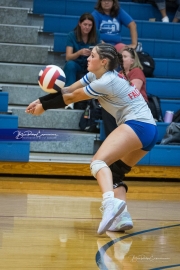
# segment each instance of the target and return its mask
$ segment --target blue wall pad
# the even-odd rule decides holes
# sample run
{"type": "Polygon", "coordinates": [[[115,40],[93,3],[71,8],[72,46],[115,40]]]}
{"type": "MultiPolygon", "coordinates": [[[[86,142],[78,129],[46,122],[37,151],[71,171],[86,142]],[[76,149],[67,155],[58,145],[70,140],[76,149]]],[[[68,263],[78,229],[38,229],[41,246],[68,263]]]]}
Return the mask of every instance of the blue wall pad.
{"type": "Polygon", "coordinates": [[[155,145],[153,149],[144,157],[136,164],[138,165],[165,166],[180,166],[180,145],[155,145]]]}
{"type": "MultiPolygon", "coordinates": [[[[180,45],[180,41],[158,40],[148,39],[140,39],[138,40],[142,43],[143,49],[143,51],[147,52],[154,58],[163,58],[180,59],[180,51],[179,49],[180,45]],[[162,46],[162,41],[163,43],[163,49],[162,46]]],[[[54,32],[54,51],[57,52],[65,52],[66,44],[66,34],[72,30],[69,23],[68,24],[67,23],[67,18],[61,16],[61,17],[54,15],[45,15],[44,26],[44,31],[47,32],[54,32]],[[67,26],[64,29],[63,26],[65,24],[67,24],[67,26]],[[61,30],[66,32],[59,33],[61,30]],[[49,19],[51,22],[52,23],[48,23],[49,19]],[[51,18],[52,18],[52,22],[50,19],[51,18]],[[55,22],[53,25],[53,21],[55,22]]],[[[70,23],[71,23],[75,25],[78,23],[77,17],[75,17],[71,16],[70,18],[69,16],[70,23]]],[[[122,40],[122,42],[126,44],[130,44],[130,38],[125,38],[125,36],[122,40]]]]}
{"type": "Polygon", "coordinates": [[[67,35],[66,33],[54,33],[54,48],[53,48],[55,52],[59,52],[63,53],[62,52],[64,53],[66,51],[66,47],[67,35]]]}
{"type": "Polygon", "coordinates": [[[44,16],[44,20],[43,31],[46,32],[53,32],[66,33],[66,34],[74,29],[78,22],[79,18],[79,16],[63,15],[57,15],[49,14],[45,14],[44,16]]]}
{"type": "Polygon", "coordinates": [[[33,13],[36,14],[52,13],[59,14],[65,14],[66,10],[66,2],[65,0],[61,0],[57,1],[57,0],[52,1],[46,0],[33,0],[33,13]]]}
{"type": "MultiPolygon", "coordinates": [[[[173,40],[180,41],[180,34],[179,36],[180,30],[180,24],[174,23],[165,24],[161,22],[153,22],[136,20],[137,29],[138,33],[138,38],[149,39],[157,39],[162,40],[160,39],[167,40],[173,40]]],[[[124,36],[128,37],[129,35],[129,30],[128,28],[123,26],[122,31],[122,36],[124,36]]]]}
{"type": "MultiPolygon", "coordinates": [[[[54,0],[34,0],[33,7],[33,13],[36,14],[50,14],[77,15],[79,16],[85,12],[89,12],[91,13],[93,11],[97,1],[95,0],[58,0],[60,1],[54,0]]],[[[151,18],[157,18],[155,19],[160,21],[161,17],[160,13],[157,8],[149,4],[141,4],[130,2],[124,3],[126,2],[121,2],[121,7],[126,11],[136,20],[148,20],[151,18]]]]}
{"type": "Polygon", "coordinates": [[[154,78],[146,78],[146,87],[147,93],[151,94],[156,95],[160,98],[165,99],[180,99],[180,80],[176,79],[154,78]]]}
{"type": "Polygon", "coordinates": [[[0,92],[0,112],[7,112],[8,110],[8,93],[6,92],[7,93],[3,92],[0,92]]]}
{"type": "Polygon", "coordinates": [[[169,125],[169,123],[159,122],[157,122],[158,134],[157,144],[158,143],[160,143],[164,136],[166,132],[166,130],[169,125]]]}
{"type": "Polygon", "coordinates": [[[180,110],[180,100],[170,100],[160,99],[160,103],[163,116],[164,116],[166,111],[172,111],[176,112],[176,111],[180,110]]]}
{"type": "Polygon", "coordinates": [[[105,135],[104,125],[103,120],[96,120],[95,122],[99,123],[100,135],[99,133],[100,137],[99,135],[99,140],[101,141],[105,140],[106,136],[105,135]]]}
{"type": "Polygon", "coordinates": [[[0,129],[17,129],[18,127],[18,116],[14,115],[1,115],[0,113],[0,129]]]}
{"type": "Polygon", "coordinates": [[[0,161],[2,161],[27,162],[29,161],[30,143],[31,142],[9,142],[1,141],[0,144],[0,161]]]}
{"type": "MultiPolygon", "coordinates": [[[[165,58],[174,59],[180,59],[180,50],[178,49],[180,46],[180,41],[161,40],[155,39],[143,39],[139,38],[138,40],[142,43],[143,51],[148,53],[154,58],[165,58]]],[[[126,44],[130,44],[131,42],[130,38],[124,37],[122,38],[122,42],[126,44]]]]}
{"type": "MultiPolygon", "coordinates": [[[[142,44],[143,48],[143,52],[144,51],[148,53],[154,58],[162,58],[163,63],[163,65],[165,60],[166,62],[168,57],[170,61],[169,65],[171,65],[171,61],[175,60],[176,61],[176,65],[179,65],[179,61],[180,57],[180,51],[179,49],[180,45],[180,41],[170,41],[166,40],[163,44],[164,44],[164,49],[162,49],[162,43],[163,41],[157,40],[151,40],[139,39],[139,40],[142,44]]],[[[57,16],[56,18],[57,22],[53,25],[51,21],[51,23],[46,25],[46,19],[44,22],[45,27],[47,31],[45,32],[53,32],[52,28],[50,27],[55,28],[54,32],[54,51],[57,52],[65,52],[66,46],[66,34],[72,30],[68,29],[66,33],[58,33],[58,32],[62,25],[66,22],[66,18],[64,18],[57,16]]],[[[125,44],[129,44],[131,39],[127,38],[123,38],[122,40],[125,44]]],[[[172,72],[167,70],[166,71],[166,75],[162,73],[161,77],[170,76],[169,73],[172,74],[172,72]]],[[[53,17],[55,16],[53,15],[45,15],[47,19],[47,17],[53,17]]],[[[75,20],[76,22],[76,17],[70,18],[71,21],[75,20]]],[[[174,77],[180,77],[176,71],[177,75],[175,73],[174,77]]],[[[161,67],[161,62],[156,64],[161,67]]],[[[168,68],[168,64],[165,66],[168,68]]],[[[67,28],[69,28],[70,27],[68,25],[67,28]]],[[[52,21],[54,21],[54,17],[53,19],[52,21]]]]}
{"type": "Polygon", "coordinates": [[[149,153],[145,155],[137,164],[138,165],[149,165],[150,163],[150,154],[149,153]]]}
{"type": "Polygon", "coordinates": [[[172,59],[166,59],[154,58],[155,62],[155,67],[154,76],[157,77],[161,77],[175,79],[179,79],[180,77],[180,71],[179,73],[180,67],[180,60],[172,59]]]}
{"type": "MultiPolygon", "coordinates": [[[[152,40],[153,43],[158,40],[162,40],[166,42],[171,41],[180,41],[180,35],[176,33],[180,31],[180,24],[176,24],[174,23],[168,24],[167,29],[164,23],[158,22],[156,22],[136,21],[137,25],[138,37],[138,39],[142,39],[142,42],[147,39],[152,40]],[[142,30],[142,28],[147,28],[144,26],[147,26],[148,30],[142,30]]],[[[67,14],[69,15],[49,14],[45,14],[44,17],[44,31],[47,32],[51,32],[68,33],[68,32],[73,30],[75,26],[78,22],[79,16],[73,15],[67,14]]],[[[125,37],[130,37],[129,30],[128,28],[123,26],[122,29],[122,36],[125,37]]],[[[148,49],[147,44],[145,49],[148,49]]]]}
{"type": "Polygon", "coordinates": [[[180,166],[180,145],[157,145],[149,152],[150,156],[150,165],[169,166],[180,166]]]}

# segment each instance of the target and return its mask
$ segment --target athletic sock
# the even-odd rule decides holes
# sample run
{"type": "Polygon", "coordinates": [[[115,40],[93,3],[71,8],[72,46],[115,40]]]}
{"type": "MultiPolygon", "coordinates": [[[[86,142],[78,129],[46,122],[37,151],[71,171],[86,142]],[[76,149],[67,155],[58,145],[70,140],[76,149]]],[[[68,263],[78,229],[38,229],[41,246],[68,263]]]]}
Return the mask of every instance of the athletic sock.
{"type": "Polygon", "coordinates": [[[105,201],[110,200],[114,198],[114,192],[113,191],[110,191],[103,193],[102,197],[103,195],[103,202],[107,202],[105,201]]]}

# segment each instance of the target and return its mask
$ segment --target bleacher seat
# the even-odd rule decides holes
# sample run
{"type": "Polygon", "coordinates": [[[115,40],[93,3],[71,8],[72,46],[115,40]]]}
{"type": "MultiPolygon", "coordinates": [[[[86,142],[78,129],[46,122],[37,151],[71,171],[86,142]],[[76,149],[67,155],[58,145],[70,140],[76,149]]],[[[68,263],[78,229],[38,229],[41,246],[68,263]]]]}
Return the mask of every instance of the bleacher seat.
{"type": "Polygon", "coordinates": [[[8,93],[2,92],[0,92],[0,112],[7,112],[8,108],[8,93]]]}
{"type": "Polygon", "coordinates": [[[166,99],[170,98],[173,99],[180,99],[180,93],[179,89],[180,85],[180,80],[178,79],[157,78],[146,78],[147,83],[146,84],[146,89],[148,94],[156,95],[160,98],[162,99],[166,99]]]}
{"type": "Polygon", "coordinates": [[[6,115],[0,114],[0,128],[3,129],[17,129],[18,125],[18,117],[15,115],[6,115]]]}
{"type": "Polygon", "coordinates": [[[141,165],[160,166],[179,166],[180,164],[180,155],[179,146],[173,145],[155,145],[153,149],[144,157],[136,164],[141,165]]]}
{"type": "Polygon", "coordinates": [[[7,132],[10,130],[17,130],[18,128],[18,118],[16,115],[12,115],[6,114],[8,109],[8,93],[6,92],[0,92],[0,127],[1,131],[0,136],[0,161],[21,161],[25,162],[29,161],[30,143],[31,142],[14,141],[8,140],[8,136],[12,136],[7,132]]]}
{"type": "MultiPolygon", "coordinates": [[[[180,28],[180,24],[175,23],[163,24],[162,23],[157,21],[153,22],[142,20],[136,20],[137,29],[139,38],[148,39],[170,40],[180,41],[180,34],[179,36],[180,28]]],[[[125,27],[123,27],[122,32],[122,36],[128,36],[129,34],[129,29],[125,27]]]]}
{"type": "MultiPolygon", "coordinates": [[[[97,1],[95,0],[59,0],[61,1],[54,0],[48,1],[50,0],[34,0],[33,3],[33,13],[36,14],[52,14],[73,15],[80,15],[84,13],[85,12],[91,12],[95,9],[94,8],[97,1]],[[74,8],[77,7],[79,8],[74,8]]],[[[127,2],[120,2],[121,7],[126,11],[136,20],[148,20],[151,18],[156,18],[159,20],[161,16],[158,10],[153,6],[149,4],[144,5],[136,3],[131,2],[125,3],[127,2]]]]}
{"type": "Polygon", "coordinates": [[[0,161],[6,161],[23,162],[28,162],[29,160],[30,144],[29,142],[15,141],[7,141],[9,142],[4,141],[0,141],[0,161]]]}

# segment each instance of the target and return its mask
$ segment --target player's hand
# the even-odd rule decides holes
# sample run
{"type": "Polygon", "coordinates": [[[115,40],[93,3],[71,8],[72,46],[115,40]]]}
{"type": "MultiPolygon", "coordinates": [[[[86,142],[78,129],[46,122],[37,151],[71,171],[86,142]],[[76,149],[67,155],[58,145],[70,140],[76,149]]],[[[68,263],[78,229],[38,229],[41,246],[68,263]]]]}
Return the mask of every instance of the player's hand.
{"type": "Polygon", "coordinates": [[[36,105],[41,104],[39,99],[36,100],[29,104],[25,111],[27,113],[32,114],[36,106],[36,105]]]}
{"type": "Polygon", "coordinates": [[[34,116],[38,116],[45,112],[45,111],[42,106],[42,104],[36,104],[36,106],[30,109],[29,109],[28,113],[34,115],[34,116]]]}

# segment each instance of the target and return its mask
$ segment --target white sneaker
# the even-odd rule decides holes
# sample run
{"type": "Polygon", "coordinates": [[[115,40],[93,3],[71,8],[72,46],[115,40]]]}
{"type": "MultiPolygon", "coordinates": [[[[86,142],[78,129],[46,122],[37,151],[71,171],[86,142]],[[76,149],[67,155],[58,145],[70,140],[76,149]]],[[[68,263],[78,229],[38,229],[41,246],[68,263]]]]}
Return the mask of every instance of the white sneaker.
{"type": "Polygon", "coordinates": [[[162,18],[162,22],[169,22],[169,20],[168,16],[164,16],[166,17],[162,18]]]}
{"type": "Polygon", "coordinates": [[[103,215],[102,217],[102,221],[101,221],[97,232],[98,234],[102,234],[106,232],[112,224],[115,218],[122,213],[126,206],[126,202],[125,201],[114,198],[112,199],[110,199],[104,202],[102,202],[102,206],[100,209],[103,215]]]}
{"type": "Polygon", "coordinates": [[[119,231],[124,231],[129,230],[133,228],[133,223],[130,215],[128,211],[125,211],[118,216],[116,218],[113,223],[109,228],[109,229],[107,230],[116,232],[119,231]]]}
{"type": "Polygon", "coordinates": [[[66,106],[65,105],[65,109],[74,109],[74,103],[72,103],[66,106]]]}

